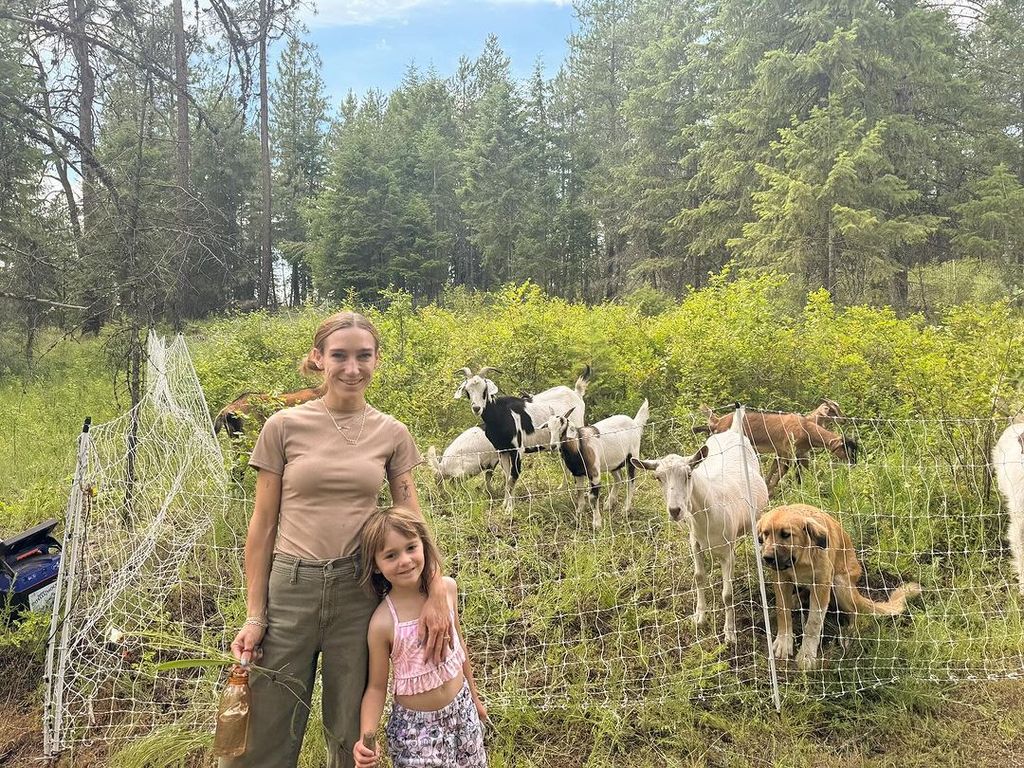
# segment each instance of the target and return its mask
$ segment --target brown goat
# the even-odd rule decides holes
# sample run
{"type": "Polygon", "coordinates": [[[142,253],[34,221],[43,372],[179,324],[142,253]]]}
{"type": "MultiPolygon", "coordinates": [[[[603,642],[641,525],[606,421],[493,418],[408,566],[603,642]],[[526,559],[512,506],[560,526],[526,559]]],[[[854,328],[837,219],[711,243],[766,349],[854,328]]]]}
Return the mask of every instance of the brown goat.
{"type": "Polygon", "coordinates": [[[320,396],[323,392],[318,388],[306,388],[273,395],[275,394],[247,392],[239,396],[220,410],[213,421],[215,435],[223,428],[232,439],[239,439],[244,433],[244,427],[246,419],[252,419],[253,423],[260,426],[270,414],[283,408],[301,404],[320,396]]]}
{"type": "MultiPolygon", "coordinates": [[[[791,466],[795,465],[797,481],[802,480],[802,470],[809,465],[809,453],[815,449],[826,449],[838,458],[852,464],[856,462],[859,446],[854,440],[832,432],[822,426],[821,422],[831,422],[842,415],[838,405],[834,401],[826,400],[808,414],[765,412],[747,409],[744,424],[744,433],[758,453],[775,455],[774,465],[767,481],[769,493],[773,492],[791,466]]],[[[714,433],[726,432],[732,424],[733,410],[718,417],[709,407],[701,405],[701,409],[708,418],[707,431],[714,433]]]]}

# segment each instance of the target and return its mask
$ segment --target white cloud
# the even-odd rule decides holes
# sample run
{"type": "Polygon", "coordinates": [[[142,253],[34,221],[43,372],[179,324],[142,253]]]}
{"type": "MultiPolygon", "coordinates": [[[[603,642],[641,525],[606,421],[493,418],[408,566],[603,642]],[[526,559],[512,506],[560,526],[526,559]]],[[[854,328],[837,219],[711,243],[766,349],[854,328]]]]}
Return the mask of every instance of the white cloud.
{"type": "Polygon", "coordinates": [[[500,5],[523,4],[551,4],[560,6],[569,5],[573,0],[315,0],[317,8],[316,14],[308,13],[304,20],[310,28],[341,26],[367,25],[382,21],[394,21],[404,19],[410,11],[417,9],[460,4],[491,4],[500,5]]]}
{"type": "Polygon", "coordinates": [[[392,51],[392,46],[388,43],[386,39],[382,38],[377,42],[375,48],[379,51],[392,51]]]}

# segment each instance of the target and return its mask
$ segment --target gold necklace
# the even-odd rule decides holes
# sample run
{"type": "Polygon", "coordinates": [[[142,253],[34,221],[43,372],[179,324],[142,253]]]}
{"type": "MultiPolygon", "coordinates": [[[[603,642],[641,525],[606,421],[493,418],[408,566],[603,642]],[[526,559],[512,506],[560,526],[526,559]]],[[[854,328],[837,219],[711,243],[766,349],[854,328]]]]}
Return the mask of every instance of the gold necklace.
{"type": "Polygon", "coordinates": [[[355,439],[350,439],[344,430],[338,423],[333,414],[328,407],[325,401],[322,400],[326,413],[330,418],[339,434],[342,436],[345,441],[351,445],[356,445],[361,438],[365,424],[365,419],[368,408],[368,404],[364,406],[360,423],[360,427],[355,439]]]}

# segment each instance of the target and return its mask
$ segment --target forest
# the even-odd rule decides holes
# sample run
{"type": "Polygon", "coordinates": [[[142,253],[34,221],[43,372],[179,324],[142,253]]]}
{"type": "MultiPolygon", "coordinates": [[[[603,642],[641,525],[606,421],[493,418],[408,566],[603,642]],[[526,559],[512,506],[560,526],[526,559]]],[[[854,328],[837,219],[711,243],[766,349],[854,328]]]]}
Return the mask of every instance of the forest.
{"type": "Polygon", "coordinates": [[[1024,6],[1019,0],[963,2],[810,2],[579,0],[567,57],[551,79],[538,61],[532,78],[516,82],[497,34],[472,44],[454,73],[409,66],[401,85],[388,94],[375,89],[331,104],[323,88],[318,51],[306,41],[294,0],[210,0],[185,9],[182,2],[5,0],[0,9],[0,325],[4,368],[32,355],[40,328],[95,331],[108,323],[129,335],[163,320],[175,326],[219,312],[356,297],[375,302],[389,286],[409,292],[417,303],[436,300],[452,287],[485,290],[530,280],[552,295],[594,303],[650,288],[677,298],[729,264],[739,274],[781,270],[806,291],[824,287],[840,305],[867,303],[927,313],[964,300],[1019,296],[1024,248],[1024,6]]]}

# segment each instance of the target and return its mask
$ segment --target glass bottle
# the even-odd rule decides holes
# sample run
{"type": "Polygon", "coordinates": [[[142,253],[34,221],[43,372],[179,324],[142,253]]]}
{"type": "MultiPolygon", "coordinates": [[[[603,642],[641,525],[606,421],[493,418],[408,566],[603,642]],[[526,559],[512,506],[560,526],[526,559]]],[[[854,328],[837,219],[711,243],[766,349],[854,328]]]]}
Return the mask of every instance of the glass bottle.
{"type": "Polygon", "coordinates": [[[214,757],[236,757],[245,753],[250,707],[250,692],[248,680],[248,672],[244,667],[235,665],[221,695],[216,722],[213,750],[214,757]]]}

